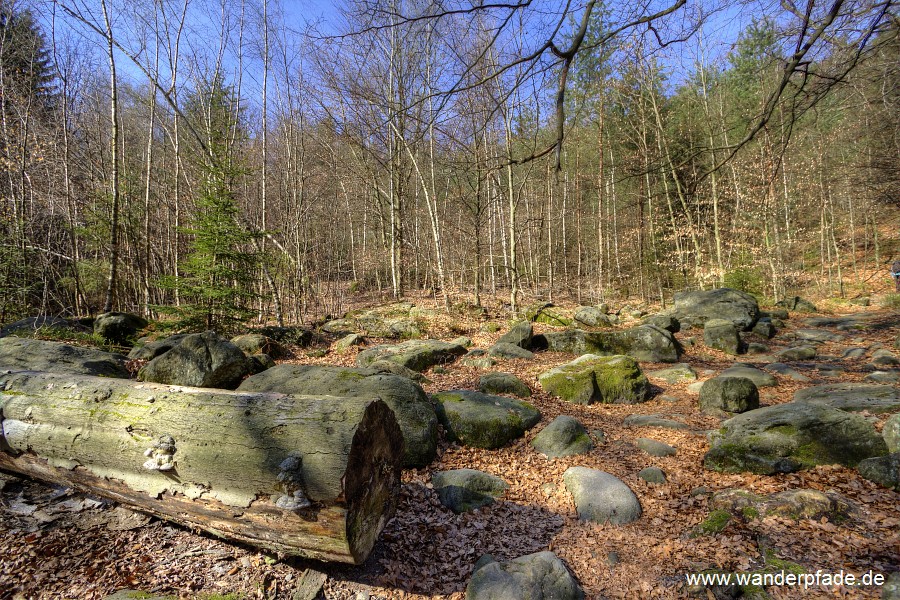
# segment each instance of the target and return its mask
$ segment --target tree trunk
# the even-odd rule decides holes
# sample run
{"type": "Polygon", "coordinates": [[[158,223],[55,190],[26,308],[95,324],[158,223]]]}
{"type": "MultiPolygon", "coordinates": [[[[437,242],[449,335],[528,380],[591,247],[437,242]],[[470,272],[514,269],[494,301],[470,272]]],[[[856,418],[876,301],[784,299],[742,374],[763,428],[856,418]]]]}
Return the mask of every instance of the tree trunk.
{"type": "Polygon", "coordinates": [[[403,452],[402,436],[393,413],[381,400],[237,392],[142,383],[128,380],[27,371],[0,374],[0,467],[50,482],[77,487],[165,519],[265,549],[310,558],[359,564],[366,559],[383,527],[395,509],[403,452]]]}

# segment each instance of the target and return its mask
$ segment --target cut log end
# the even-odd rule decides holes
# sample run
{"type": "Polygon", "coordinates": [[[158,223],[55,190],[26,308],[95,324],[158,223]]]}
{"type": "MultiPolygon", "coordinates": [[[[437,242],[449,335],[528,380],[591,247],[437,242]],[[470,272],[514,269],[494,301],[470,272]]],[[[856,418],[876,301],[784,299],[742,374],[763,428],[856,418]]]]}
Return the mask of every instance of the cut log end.
{"type": "Polygon", "coordinates": [[[404,456],[404,445],[402,433],[392,410],[382,401],[370,403],[366,410],[366,414],[354,436],[345,474],[344,486],[348,512],[346,521],[348,546],[357,564],[362,563],[369,554],[388,519],[393,515],[400,486],[401,462],[396,458],[404,456]]]}

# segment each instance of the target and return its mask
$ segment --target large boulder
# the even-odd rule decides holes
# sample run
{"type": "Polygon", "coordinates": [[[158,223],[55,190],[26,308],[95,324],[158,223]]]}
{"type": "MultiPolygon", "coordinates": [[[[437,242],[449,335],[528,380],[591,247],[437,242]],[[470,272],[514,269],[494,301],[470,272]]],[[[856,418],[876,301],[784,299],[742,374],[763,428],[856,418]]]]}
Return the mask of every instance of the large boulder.
{"type": "Polygon", "coordinates": [[[579,519],[598,523],[620,525],[629,523],[639,518],[642,513],[640,503],[631,489],[617,477],[603,471],[582,467],[571,467],[565,471],[563,477],[566,488],[572,494],[579,519]]]}
{"type": "Polygon", "coordinates": [[[641,324],[652,325],[673,333],[678,333],[681,328],[680,322],[670,314],[659,313],[644,317],[641,324]]]}
{"type": "Polygon", "coordinates": [[[255,329],[251,333],[257,333],[272,339],[281,344],[286,344],[304,347],[309,345],[313,338],[313,331],[300,326],[266,326],[255,329]]]}
{"type": "Polygon", "coordinates": [[[262,334],[256,333],[238,335],[230,340],[248,356],[259,354],[266,354],[273,358],[283,358],[288,355],[287,350],[277,341],[262,334]]]}
{"type": "Polygon", "coordinates": [[[333,396],[379,398],[394,411],[405,441],[404,467],[423,467],[434,460],[437,448],[437,417],[433,406],[420,385],[401,375],[380,373],[373,369],[368,369],[320,365],[301,365],[281,364],[247,379],[239,386],[238,391],[259,392],[276,392],[299,395],[314,395],[325,394],[333,396]]]}
{"type": "Polygon", "coordinates": [[[554,352],[560,352],[578,355],[589,353],[598,354],[603,353],[600,347],[595,343],[595,339],[592,334],[580,329],[570,329],[566,330],[550,332],[540,335],[534,337],[533,344],[554,352]]]}
{"type": "Polygon", "coordinates": [[[839,383],[818,385],[799,390],[794,394],[793,401],[816,404],[847,411],[867,411],[871,413],[888,413],[900,411],[900,389],[892,385],[845,382],[839,383]]]}
{"type": "Polygon", "coordinates": [[[575,455],[585,454],[593,449],[593,444],[584,426],[575,418],[565,415],[560,415],[538,433],[530,443],[536,451],[550,458],[556,458],[575,455]]]}
{"type": "Polygon", "coordinates": [[[761,496],[742,488],[733,488],[716,492],[709,500],[709,509],[726,511],[735,516],[750,518],[777,516],[798,520],[807,519],[826,519],[832,522],[839,523],[847,519],[854,510],[852,503],[836,492],[827,492],[806,488],[795,488],[765,496],[761,496]]]}
{"type": "Polygon", "coordinates": [[[479,391],[489,394],[507,394],[525,398],[531,396],[531,390],[527,384],[513,374],[498,372],[489,372],[479,378],[479,391]]]}
{"type": "Polygon", "coordinates": [[[607,314],[597,307],[589,306],[583,306],[578,308],[574,314],[574,319],[576,322],[589,327],[599,327],[610,326],[611,322],[607,314]]]}
{"type": "Polygon", "coordinates": [[[491,504],[505,492],[509,486],[504,480],[488,473],[471,469],[457,469],[447,471],[435,472],[432,476],[432,485],[442,504],[457,514],[470,511],[491,504]]]}
{"type": "Polygon", "coordinates": [[[531,359],[535,356],[531,351],[514,344],[498,342],[488,349],[488,354],[491,356],[504,359],[523,359],[527,360],[531,359]]]}
{"type": "Polygon", "coordinates": [[[496,449],[521,436],[529,429],[540,421],[540,412],[528,403],[501,396],[495,396],[467,390],[452,390],[431,395],[436,404],[438,418],[447,432],[449,438],[467,446],[488,449],[496,449]]]}
{"type": "Polygon", "coordinates": [[[679,360],[682,349],[670,331],[652,324],[645,324],[620,331],[606,332],[597,332],[594,336],[600,340],[599,345],[603,348],[605,353],[618,354],[625,354],[641,361],[674,363],[679,360]]]}
{"type": "Polygon", "coordinates": [[[884,439],[890,452],[900,452],[900,413],[893,415],[887,419],[883,426],[882,433],[884,439]]]}
{"type": "Polygon", "coordinates": [[[702,412],[708,414],[717,414],[723,411],[731,413],[742,413],[759,408],[759,393],[757,387],[751,379],[742,377],[718,376],[706,381],[701,388],[699,398],[699,405],[702,412]]]}
{"type": "Polygon", "coordinates": [[[148,325],[148,321],[142,317],[133,314],[120,312],[109,312],[98,315],[94,321],[94,333],[107,341],[117,344],[128,344],[140,330],[144,328],[148,325]]]}
{"type": "Polygon", "coordinates": [[[808,403],[791,402],[757,409],[736,416],[724,422],[722,429],[711,435],[711,448],[704,458],[704,465],[710,469],[723,472],[749,472],[767,474],[794,472],[821,464],[836,464],[854,466],[864,459],[888,454],[887,446],[872,424],[861,416],[832,408],[808,403]]]}
{"type": "Polygon", "coordinates": [[[858,471],[862,477],[888,488],[900,492],[900,452],[896,452],[885,456],[873,457],[860,461],[857,467],[858,471]]]}
{"type": "Polygon", "coordinates": [[[809,360],[816,357],[817,351],[815,347],[806,345],[800,345],[796,346],[791,346],[780,350],[775,353],[781,360],[788,361],[796,361],[809,360]]]}
{"type": "Polygon", "coordinates": [[[559,312],[552,303],[545,302],[532,305],[524,309],[523,316],[527,321],[536,322],[557,326],[567,327],[571,325],[572,319],[566,317],[559,312]]]}
{"type": "Polygon", "coordinates": [[[820,344],[828,342],[839,342],[843,340],[844,336],[832,332],[825,329],[813,328],[803,328],[792,331],[791,335],[794,339],[802,341],[820,344]]]}
{"type": "Polygon", "coordinates": [[[55,342],[13,337],[0,338],[0,367],[5,369],[20,370],[48,371],[57,373],[89,375],[118,378],[129,378],[130,374],[125,366],[127,357],[90,348],[80,347],[55,342]]]}
{"type": "Polygon", "coordinates": [[[129,359],[145,360],[151,360],[169,351],[181,342],[188,334],[176,334],[162,339],[157,340],[143,341],[139,340],[139,344],[133,347],[128,356],[129,359]]]}
{"type": "Polygon", "coordinates": [[[810,313],[813,312],[817,312],[817,308],[813,303],[798,296],[794,296],[780,300],[774,304],[778,307],[793,311],[810,313]]]}
{"type": "Polygon", "coordinates": [[[35,317],[31,317],[20,320],[7,325],[0,328],[0,338],[6,337],[10,335],[16,335],[31,336],[41,329],[65,330],[75,332],[86,333],[91,330],[80,323],[70,321],[60,317],[43,315],[35,317]]]}
{"type": "Polygon", "coordinates": [[[635,440],[636,446],[648,454],[655,457],[663,457],[674,456],[677,451],[673,446],[651,438],[640,437],[635,440]]]}
{"type": "Polygon", "coordinates": [[[704,343],[709,347],[719,350],[732,355],[738,355],[741,351],[741,340],[736,327],[731,320],[717,319],[710,319],[705,322],[703,332],[704,343]]]}
{"type": "Polygon", "coordinates": [[[674,297],[674,308],[673,313],[679,320],[686,319],[696,325],[703,325],[706,321],[714,319],[722,319],[730,321],[740,330],[750,330],[760,317],[760,311],[756,298],[744,292],[728,288],[720,288],[707,291],[691,291],[676,293],[674,297]]]}
{"type": "Polygon", "coordinates": [[[681,352],[681,347],[670,332],[653,325],[642,325],[619,331],[603,331],[587,332],[579,329],[551,332],[540,336],[548,350],[579,355],[583,354],[612,355],[624,354],[639,360],[651,362],[677,362],[681,352]]]}
{"type": "Polygon", "coordinates": [[[675,384],[683,382],[691,382],[697,380],[697,375],[693,368],[688,363],[679,363],[667,368],[648,372],[649,376],[661,379],[670,384],[675,384]]]}
{"type": "Polygon", "coordinates": [[[496,343],[499,344],[511,344],[527,350],[531,348],[531,343],[533,335],[533,328],[530,321],[519,321],[512,326],[509,331],[499,338],[496,343]]]}
{"type": "Polygon", "coordinates": [[[241,380],[252,372],[253,367],[243,352],[235,345],[211,331],[187,335],[175,347],[150,361],[139,371],[139,379],[150,382],[198,387],[234,389],[240,384],[241,380]]]}
{"type": "Polygon", "coordinates": [[[380,345],[360,352],[356,359],[357,365],[363,367],[380,360],[386,360],[391,361],[418,372],[422,372],[435,365],[452,362],[458,357],[467,353],[467,349],[461,345],[435,340],[411,340],[395,345],[380,345]]]}
{"type": "Polygon", "coordinates": [[[744,363],[736,363],[719,374],[720,377],[742,377],[751,380],[758,387],[777,386],[777,379],[771,374],[744,363]]]}
{"type": "Polygon", "coordinates": [[[545,551],[502,562],[496,562],[492,560],[480,561],[481,566],[475,570],[466,588],[466,600],[581,600],[585,597],[582,589],[561,560],[553,552],[545,551]]]}
{"type": "Polygon", "coordinates": [[[580,404],[604,403],[633,404],[648,400],[651,396],[651,386],[635,360],[626,356],[613,356],[609,357],[587,354],[567,363],[559,366],[539,375],[539,382],[544,390],[569,402],[580,404]]]}

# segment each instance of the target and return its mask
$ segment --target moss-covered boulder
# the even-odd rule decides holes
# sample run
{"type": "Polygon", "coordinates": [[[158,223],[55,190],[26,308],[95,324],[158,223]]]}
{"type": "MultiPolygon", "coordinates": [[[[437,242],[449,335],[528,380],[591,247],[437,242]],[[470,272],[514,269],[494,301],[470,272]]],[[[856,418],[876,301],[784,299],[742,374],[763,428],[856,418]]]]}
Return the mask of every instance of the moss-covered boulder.
{"type": "Polygon", "coordinates": [[[312,341],[314,336],[312,331],[302,326],[264,326],[252,330],[251,333],[260,334],[272,339],[281,344],[284,344],[305,347],[309,345],[312,341]]]}
{"type": "Polygon", "coordinates": [[[719,376],[724,377],[742,377],[750,380],[758,387],[777,386],[777,379],[771,374],[744,363],[735,363],[720,373],[719,376]]]}
{"type": "Polygon", "coordinates": [[[900,451],[884,456],[870,458],[860,461],[857,468],[861,476],[867,479],[890,489],[900,492],[900,451]]]}
{"type": "Polygon", "coordinates": [[[599,354],[603,353],[603,349],[598,344],[595,339],[590,333],[580,329],[569,329],[569,330],[549,332],[535,337],[536,344],[550,351],[580,355],[588,353],[599,354]]]}
{"type": "Polygon", "coordinates": [[[624,354],[639,360],[653,362],[677,362],[681,353],[681,347],[670,332],[653,325],[647,324],[619,331],[587,331],[575,329],[547,333],[539,337],[548,350],[579,355],[583,354],[614,355],[624,354]]]}
{"type": "Polygon", "coordinates": [[[6,325],[0,328],[0,338],[6,337],[12,335],[23,337],[31,337],[43,330],[65,331],[75,333],[89,333],[92,329],[82,324],[59,317],[45,315],[26,318],[6,325]]]}
{"type": "Polygon", "coordinates": [[[509,485],[499,477],[481,471],[470,469],[458,469],[454,470],[435,472],[432,477],[432,485],[442,504],[457,514],[466,512],[492,504],[497,499],[508,489],[509,485]]]}
{"type": "Polygon", "coordinates": [[[695,370],[687,363],[679,363],[667,368],[653,371],[647,373],[649,376],[661,379],[670,384],[675,384],[683,382],[691,382],[697,380],[697,375],[695,370]]]}
{"type": "Polygon", "coordinates": [[[489,394],[508,394],[523,398],[531,397],[531,390],[527,384],[513,374],[500,372],[489,372],[480,377],[479,382],[479,391],[489,394]]]}
{"type": "Polygon", "coordinates": [[[576,419],[567,415],[560,415],[538,433],[531,443],[535,450],[549,458],[556,458],[575,455],[585,454],[593,449],[593,444],[584,426],[576,419]]]}
{"type": "Polygon", "coordinates": [[[321,365],[301,365],[281,364],[247,379],[239,386],[238,391],[259,392],[275,392],[300,395],[315,395],[326,394],[331,396],[379,398],[394,411],[405,441],[404,467],[423,467],[434,460],[437,448],[437,417],[433,406],[420,386],[407,378],[399,375],[380,373],[372,369],[368,369],[321,365]]]}
{"type": "Polygon", "coordinates": [[[672,315],[668,314],[659,313],[644,317],[641,324],[652,325],[668,331],[671,333],[678,333],[681,329],[681,325],[678,319],[672,315]]]}
{"type": "Polygon", "coordinates": [[[855,509],[852,503],[838,493],[805,488],[797,488],[775,493],[767,496],[763,496],[738,488],[717,492],[710,498],[709,505],[711,509],[727,511],[732,515],[748,520],[770,516],[780,516],[796,520],[807,519],[819,520],[824,519],[837,523],[845,521],[855,509]]]}
{"type": "Polygon", "coordinates": [[[118,312],[110,312],[98,315],[95,319],[93,325],[95,334],[108,341],[117,344],[128,344],[133,341],[139,331],[144,328],[149,324],[147,320],[140,316],[128,313],[118,312]]]}
{"type": "Polygon", "coordinates": [[[172,349],[153,359],[140,370],[138,378],[143,381],[187,386],[229,389],[235,389],[245,377],[252,372],[253,367],[244,353],[235,345],[211,331],[187,335],[172,349]]]}
{"type": "Polygon", "coordinates": [[[816,385],[796,391],[793,398],[795,402],[812,403],[842,410],[855,412],[866,411],[873,413],[888,413],[900,411],[900,389],[892,385],[845,382],[840,383],[816,385]]]}
{"type": "Polygon", "coordinates": [[[468,446],[487,449],[496,449],[520,437],[540,420],[540,412],[528,403],[501,396],[490,395],[468,390],[452,390],[431,395],[435,403],[438,417],[447,432],[449,438],[468,446]]]}
{"type": "Polygon", "coordinates": [[[759,318],[760,314],[758,303],[755,297],[747,293],[729,288],[720,288],[706,291],[689,291],[674,294],[674,308],[672,312],[679,320],[687,319],[695,325],[702,325],[711,319],[723,319],[729,321],[740,330],[750,330],[759,318]]]}
{"type": "Polygon", "coordinates": [[[527,360],[531,359],[535,356],[531,351],[514,344],[498,342],[489,348],[488,353],[491,356],[504,359],[522,359],[527,360]]]}
{"type": "Polygon", "coordinates": [[[759,393],[757,387],[752,380],[742,377],[718,376],[706,381],[701,388],[699,398],[699,407],[704,414],[717,414],[721,412],[736,413],[742,413],[759,408],[759,393]]]}
{"type": "Polygon", "coordinates": [[[543,302],[531,305],[527,307],[523,310],[523,316],[527,321],[543,323],[555,326],[566,327],[572,324],[572,319],[563,315],[552,303],[543,302]]]}
{"type": "Polygon", "coordinates": [[[128,359],[147,360],[151,360],[169,351],[181,342],[188,334],[176,334],[157,340],[149,340],[146,338],[141,338],[128,354],[128,359]]]}
{"type": "Polygon", "coordinates": [[[756,323],[752,329],[752,332],[756,335],[768,339],[772,339],[776,334],[778,330],[770,318],[766,317],[767,318],[762,318],[756,323]]]}
{"type": "Polygon", "coordinates": [[[530,321],[519,321],[513,325],[508,332],[503,335],[497,340],[497,344],[511,344],[527,350],[531,348],[531,343],[533,335],[533,327],[530,321]]]}
{"type": "Polygon", "coordinates": [[[890,452],[894,453],[900,451],[900,412],[888,418],[883,427],[882,432],[883,437],[890,452]]]}
{"type": "Polygon", "coordinates": [[[872,424],[861,416],[832,408],[813,404],[792,402],[753,410],[736,416],[724,422],[721,430],[711,435],[711,448],[704,458],[706,468],[723,472],[748,472],[767,474],[794,472],[821,464],[839,464],[854,467],[862,460],[887,454],[887,446],[872,424]]]}
{"type": "Polygon", "coordinates": [[[776,354],[781,360],[788,361],[796,361],[809,360],[815,358],[817,354],[817,351],[815,347],[807,345],[798,345],[784,348],[776,352],[776,354]]]}
{"type": "Polygon", "coordinates": [[[716,349],[732,355],[738,355],[741,351],[741,340],[738,333],[738,330],[731,321],[722,319],[710,319],[704,324],[703,335],[704,342],[708,347],[716,349]]]}
{"type": "Polygon", "coordinates": [[[15,370],[24,370],[47,371],[59,373],[89,375],[129,379],[130,375],[125,366],[126,356],[101,351],[95,349],[69,345],[55,342],[14,337],[0,338],[0,367],[15,370]]]}
{"type": "Polygon", "coordinates": [[[249,356],[257,354],[266,354],[273,358],[283,358],[288,355],[287,350],[277,341],[264,335],[256,333],[250,333],[237,336],[231,339],[232,343],[242,350],[245,354],[249,356]]]}
{"type": "Polygon", "coordinates": [[[651,324],[645,324],[620,331],[608,332],[596,332],[595,337],[599,346],[605,349],[606,353],[625,354],[641,361],[675,363],[680,359],[681,347],[670,331],[651,324]]]}
{"type": "Polygon", "coordinates": [[[352,333],[342,337],[336,342],[334,347],[337,352],[345,352],[355,346],[362,346],[365,342],[365,338],[359,334],[352,333]]]}
{"type": "Polygon", "coordinates": [[[817,307],[811,302],[798,296],[793,296],[780,300],[776,303],[776,307],[782,308],[788,310],[800,312],[811,313],[817,312],[817,307]]]}
{"type": "Polygon", "coordinates": [[[381,345],[365,350],[358,355],[356,361],[358,366],[365,367],[379,360],[386,360],[391,361],[418,372],[422,372],[433,366],[448,363],[467,353],[467,349],[463,346],[436,340],[411,340],[395,345],[381,345]]]}
{"type": "Polygon", "coordinates": [[[578,323],[590,327],[607,327],[612,324],[607,314],[598,307],[590,306],[581,306],[574,312],[574,320],[578,323]]]}
{"type": "Polygon", "coordinates": [[[635,360],[626,356],[602,356],[588,354],[539,375],[539,382],[544,390],[569,402],[580,404],[604,403],[625,404],[634,404],[648,400],[651,396],[651,386],[635,360]]]}

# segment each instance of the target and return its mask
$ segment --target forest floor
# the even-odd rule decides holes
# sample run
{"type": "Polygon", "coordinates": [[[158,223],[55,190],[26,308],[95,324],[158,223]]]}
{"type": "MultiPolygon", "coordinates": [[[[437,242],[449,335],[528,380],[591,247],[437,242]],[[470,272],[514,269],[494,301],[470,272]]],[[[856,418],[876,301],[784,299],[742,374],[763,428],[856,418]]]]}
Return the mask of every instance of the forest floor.
{"type": "MultiPolygon", "coordinates": [[[[77,493],[0,473],[0,599],[62,598],[97,599],[124,587],[189,598],[291,598],[315,570],[327,576],[322,592],[326,598],[462,598],[477,559],[486,553],[502,560],[549,549],[565,561],[590,598],[690,598],[684,575],[712,567],[746,573],[775,558],[799,564],[805,572],[889,574],[900,569],[900,495],[861,478],[854,469],[828,465],[798,473],[771,476],[722,474],[704,469],[702,459],[709,446],[705,432],[719,426],[719,418],[701,414],[687,383],[671,385],[651,378],[658,392],[654,399],[639,405],[572,405],[542,392],[537,374],[572,359],[571,355],[541,351],[533,360],[501,360],[492,370],[514,373],[534,390],[529,402],[541,411],[542,421],[522,438],[499,450],[479,450],[441,441],[439,458],[426,469],[404,471],[399,507],[366,564],[356,567],[272,556],[138,514],[77,493]],[[840,523],[773,517],[746,520],[733,519],[721,533],[693,537],[696,526],[709,515],[709,493],[739,487],[761,494],[799,488],[836,491],[855,506],[850,518],[840,523]],[[603,470],[627,482],[641,501],[643,517],[623,527],[579,522],[570,496],[561,483],[564,470],[577,465],[603,470]],[[457,516],[440,504],[430,482],[432,472],[465,467],[483,470],[501,477],[511,485],[503,499],[488,507],[457,516]],[[574,416],[589,430],[603,430],[607,441],[586,455],[549,460],[529,446],[534,435],[561,413],[574,416]],[[689,430],[625,426],[622,419],[631,414],[654,414],[687,423],[689,430]],[[632,440],[649,436],[678,448],[675,457],[655,458],[638,449],[632,440]],[[652,485],[637,477],[638,470],[657,465],[667,474],[668,483],[652,485]]],[[[855,346],[892,348],[900,329],[900,311],[828,303],[822,314],[867,313],[867,328],[819,347],[819,363],[831,358],[846,370],[839,380],[826,378],[814,369],[796,368],[813,380],[802,384],[778,375],[778,386],[760,389],[762,406],[789,402],[798,387],[837,381],[863,381],[867,359],[839,359],[844,349],[855,346]]],[[[429,337],[448,340],[463,334],[472,338],[476,347],[489,347],[508,327],[510,320],[498,301],[487,317],[443,316],[430,326],[429,337]],[[495,320],[502,329],[488,334],[485,322],[495,320]]],[[[878,587],[832,587],[770,586],[771,598],[880,598],[878,587]]],[[[426,392],[476,388],[482,371],[453,362],[438,373],[427,372],[426,392]]],[[[703,381],[733,364],[736,358],[705,347],[701,342],[686,349],[682,361],[691,364],[703,381]]],[[[296,358],[281,362],[351,365],[359,349],[313,357],[312,348],[296,349],[296,358]]],[[[801,327],[807,315],[797,313],[769,344],[773,352],[787,344],[783,333],[801,327]]],[[[668,365],[641,363],[645,373],[668,365]]],[[[754,365],[754,355],[743,355],[736,360],[754,365]]],[[[697,335],[695,331],[676,334],[679,339],[697,335]]],[[[331,342],[321,341],[318,348],[328,349],[331,342]]]]}

